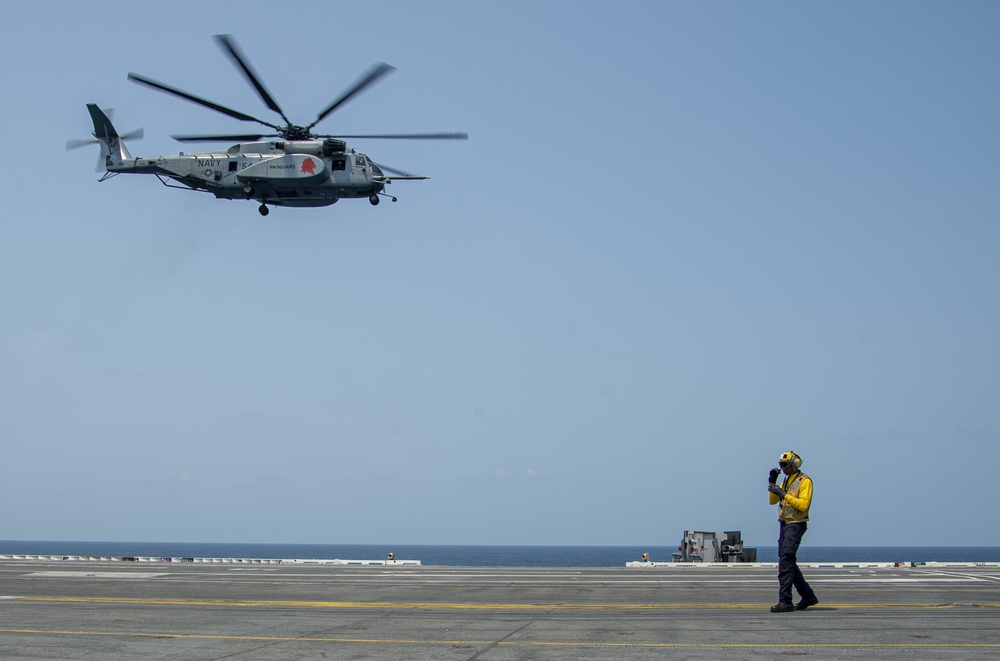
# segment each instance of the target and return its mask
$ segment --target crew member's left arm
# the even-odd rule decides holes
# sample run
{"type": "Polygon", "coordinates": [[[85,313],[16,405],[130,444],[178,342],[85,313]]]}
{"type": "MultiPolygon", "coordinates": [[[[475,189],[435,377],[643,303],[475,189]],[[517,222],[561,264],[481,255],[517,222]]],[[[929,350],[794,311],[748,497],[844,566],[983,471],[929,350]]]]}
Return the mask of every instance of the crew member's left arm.
{"type": "Polygon", "coordinates": [[[805,477],[800,481],[797,497],[790,494],[786,494],[783,500],[802,512],[808,512],[811,503],[812,493],[812,483],[811,478],[805,477]]]}

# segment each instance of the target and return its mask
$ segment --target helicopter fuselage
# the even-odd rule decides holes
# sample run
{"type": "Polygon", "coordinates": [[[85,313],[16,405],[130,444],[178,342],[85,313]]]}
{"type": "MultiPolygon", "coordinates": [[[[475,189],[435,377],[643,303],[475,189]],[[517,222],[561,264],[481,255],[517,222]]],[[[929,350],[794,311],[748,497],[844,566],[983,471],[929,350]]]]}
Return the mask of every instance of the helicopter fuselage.
{"type": "Polygon", "coordinates": [[[363,198],[376,199],[390,180],[365,154],[348,149],[342,140],[326,140],[253,142],[236,144],[223,152],[214,151],[166,156],[133,158],[116,163],[109,159],[106,166],[109,173],[119,174],[128,173],[156,175],[167,185],[209,192],[222,199],[246,200],[253,199],[267,205],[295,207],[317,207],[333,205],[340,198],[363,198]]]}
{"type": "Polygon", "coordinates": [[[397,200],[383,191],[394,180],[420,180],[429,178],[374,164],[365,154],[347,148],[345,138],[373,139],[466,140],[469,134],[463,132],[370,134],[356,135],[314,133],[313,128],[337,109],[394,69],[390,64],[378,63],[320,112],[315,121],[305,126],[292,123],[268,91],[230,35],[216,35],[216,40],[270,110],[280,115],[285,124],[281,125],[263,120],[134,73],[127,77],[134,82],[202,106],[237,120],[257,123],[273,131],[222,135],[186,135],[173,137],[182,142],[237,142],[227,150],[138,158],[132,156],[122,141],[142,134],[141,130],[122,134],[116,130],[107,114],[94,103],[86,104],[94,124],[93,141],[68,141],[67,150],[94,142],[99,144],[106,171],[101,181],[120,174],[152,174],[168,187],[208,192],[221,199],[260,201],[260,215],[268,215],[268,206],[305,207],[329,206],[343,198],[366,198],[376,206],[382,195],[397,200]]]}

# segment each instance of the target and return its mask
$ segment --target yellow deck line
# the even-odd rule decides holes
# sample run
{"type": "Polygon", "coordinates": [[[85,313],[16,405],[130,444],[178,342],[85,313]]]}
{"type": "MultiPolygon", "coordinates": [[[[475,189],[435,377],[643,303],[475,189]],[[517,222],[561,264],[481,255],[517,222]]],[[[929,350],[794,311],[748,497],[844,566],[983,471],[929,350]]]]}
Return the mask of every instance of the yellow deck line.
{"type": "MultiPolygon", "coordinates": [[[[7,598],[14,601],[61,603],[203,606],[240,607],[353,609],[412,610],[484,610],[517,611],[595,611],[658,610],[752,610],[767,609],[771,604],[518,604],[514,603],[498,604],[393,602],[306,601],[266,600],[194,600],[152,598],[74,597],[16,596],[7,598]]],[[[984,602],[969,606],[945,603],[839,604],[821,604],[813,610],[831,609],[842,610],[898,609],[935,609],[955,607],[973,607],[1000,608],[1000,602],[984,602]]]]}
{"type": "Polygon", "coordinates": [[[299,637],[209,634],[183,634],[163,632],[78,631],[35,629],[0,629],[0,634],[20,634],[74,636],[92,636],[179,639],[230,640],[276,643],[288,642],[323,643],[451,646],[458,645],[493,646],[603,648],[714,649],[788,649],[831,648],[920,649],[973,648],[977,649],[1000,648],[1000,643],[812,643],[805,642],[793,643],[608,643],[577,641],[500,641],[445,639],[439,640],[417,639],[391,639],[328,637],[299,637]]]}

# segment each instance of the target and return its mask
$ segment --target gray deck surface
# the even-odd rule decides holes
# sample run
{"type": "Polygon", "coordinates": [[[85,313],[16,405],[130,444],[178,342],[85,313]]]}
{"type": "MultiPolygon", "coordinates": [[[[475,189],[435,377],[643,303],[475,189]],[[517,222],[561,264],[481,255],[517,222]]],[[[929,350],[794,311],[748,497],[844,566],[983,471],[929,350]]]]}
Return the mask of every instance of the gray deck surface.
{"type": "Polygon", "coordinates": [[[1000,657],[1000,567],[810,568],[803,570],[823,603],[805,612],[770,614],[777,593],[774,567],[620,568],[349,567],[325,565],[273,565],[36,561],[0,561],[0,659],[100,659],[104,661],[144,659],[397,659],[401,660],[610,659],[757,659],[768,656],[826,659],[994,659],[1000,657]]]}

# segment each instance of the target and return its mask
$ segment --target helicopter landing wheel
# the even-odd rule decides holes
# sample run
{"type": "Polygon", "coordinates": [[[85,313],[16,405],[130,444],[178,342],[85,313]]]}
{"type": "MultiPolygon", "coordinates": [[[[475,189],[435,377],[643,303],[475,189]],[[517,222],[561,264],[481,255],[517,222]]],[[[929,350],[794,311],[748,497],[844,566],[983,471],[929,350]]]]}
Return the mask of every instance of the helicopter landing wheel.
{"type": "Polygon", "coordinates": [[[380,200],[378,196],[379,195],[371,195],[369,199],[371,205],[375,206],[379,204],[380,200]]]}
{"type": "Polygon", "coordinates": [[[261,216],[266,216],[269,214],[269,210],[266,206],[265,204],[261,204],[261,205],[258,209],[259,212],[261,216]]]}

